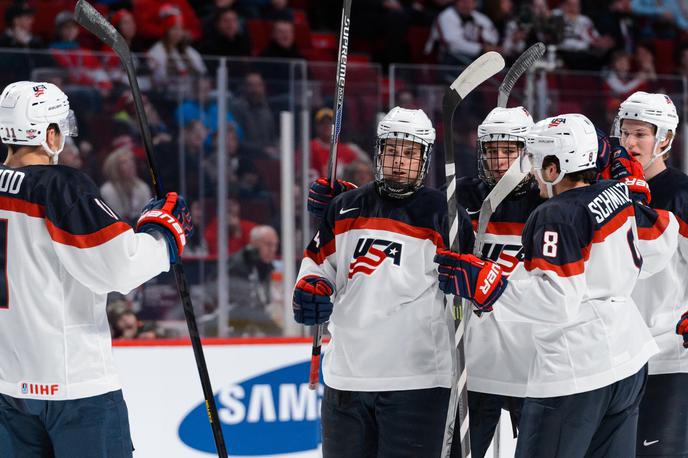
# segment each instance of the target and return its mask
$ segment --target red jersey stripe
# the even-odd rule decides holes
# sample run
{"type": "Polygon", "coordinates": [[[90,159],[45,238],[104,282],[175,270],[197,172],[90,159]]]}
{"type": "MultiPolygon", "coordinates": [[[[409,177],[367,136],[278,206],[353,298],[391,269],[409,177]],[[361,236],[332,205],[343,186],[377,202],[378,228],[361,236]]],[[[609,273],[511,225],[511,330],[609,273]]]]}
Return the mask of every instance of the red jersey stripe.
{"type": "Polygon", "coordinates": [[[420,239],[426,239],[431,241],[439,248],[444,248],[444,243],[442,237],[438,232],[433,229],[413,226],[402,222],[383,218],[365,218],[359,217],[357,218],[349,218],[336,221],[334,230],[335,236],[356,229],[364,229],[379,230],[397,233],[403,235],[420,239]]]}
{"type": "Polygon", "coordinates": [[[634,218],[634,206],[629,205],[601,227],[594,232],[592,243],[599,243],[604,241],[607,237],[625,224],[629,218],[634,218]]]}
{"type": "Polygon", "coordinates": [[[654,240],[660,237],[664,232],[668,226],[670,219],[668,211],[659,209],[655,209],[658,215],[658,217],[653,226],[649,227],[638,227],[638,237],[643,240],[654,240]]]}
{"type": "Polygon", "coordinates": [[[54,241],[79,248],[91,248],[102,244],[110,240],[124,232],[132,228],[124,222],[118,221],[93,233],[81,235],[72,234],[57,227],[50,220],[45,220],[49,234],[54,241]]]}
{"type": "MultiPolygon", "coordinates": [[[[518,236],[522,235],[523,230],[525,225],[524,223],[504,222],[489,222],[487,226],[486,233],[496,235],[514,235],[518,236]]],[[[478,224],[478,219],[472,221],[473,230],[477,232],[478,224]]]]}
{"type": "Polygon", "coordinates": [[[303,256],[309,258],[319,265],[323,263],[326,258],[335,252],[335,241],[334,239],[329,242],[319,249],[317,253],[314,253],[306,249],[303,256]]]}
{"type": "Polygon", "coordinates": [[[677,215],[675,215],[677,220],[679,224],[679,232],[681,236],[688,238],[688,224],[677,215]]]}
{"type": "Polygon", "coordinates": [[[584,270],[584,259],[561,265],[553,264],[541,258],[536,258],[531,260],[524,260],[524,266],[528,272],[538,268],[542,270],[553,271],[560,277],[566,277],[583,274],[584,270]]]}
{"type": "Polygon", "coordinates": [[[43,205],[36,204],[22,199],[11,197],[0,197],[0,210],[22,213],[28,216],[43,218],[45,217],[45,210],[43,205]]]}

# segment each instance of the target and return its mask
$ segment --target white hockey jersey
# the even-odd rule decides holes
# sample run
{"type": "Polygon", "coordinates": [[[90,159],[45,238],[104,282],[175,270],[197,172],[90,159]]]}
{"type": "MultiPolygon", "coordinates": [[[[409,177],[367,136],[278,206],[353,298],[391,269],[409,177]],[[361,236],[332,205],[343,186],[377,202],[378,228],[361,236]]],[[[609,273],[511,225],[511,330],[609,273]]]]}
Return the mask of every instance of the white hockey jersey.
{"type": "Polygon", "coordinates": [[[111,291],[127,292],[170,267],[166,243],[147,234],[136,234],[100,199],[96,185],[81,172],[65,166],[40,165],[10,169],[0,165],[0,266],[3,270],[0,280],[0,393],[19,398],[62,400],[89,397],[120,389],[111,350],[111,339],[106,313],[106,294],[111,291]]]}
{"type": "Polygon", "coordinates": [[[648,278],[639,280],[633,292],[633,297],[660,349],[660,353],[654,356],[649,363],[649,374],[688,373],[688,351],[682,346],[683,338],[675,333],[676,323],[688,308],[688,176],[673,168],[669,168],[648,181],[652,195],[650,206],[657,209],[667,210],[673,213],[679,224],[678,248],[666,268],[648,278]]]}
{"type": "MultiPolygon", "coordinates": [[[[493,313],[484,313],[479,317],[470,313],[466,318],[466,338],[467,384],[470,391],[508,396],[525,397],[530,364],[535,354],[535,349],[532,339],[532,324],[523,322],[498,322],[493,313]]],[[[533,182],[533,186],[508,196],[498,207],[491,218],[486,231],[482,254],[483,258],[499,263],[505,275],[509,275],[521,263],[523,256],[521,237],[525,223],[529,216],[545,199],[540,198],[537,187],[533,182]]],[[[468,210],[476,230],[481,204],[491,189],[478,178],[463,178],[458,180],[456,194],[460,204],[468,210]]]]}
{"type": "Polygon", "coordinates": [[[511,275],[508,286],[493,307],[497,321],[518,321],[532,324],[535,356],[530,366],[526,397],[557,397],[588,391],[606,386],[636,373],[659,350],[630,295],[638,277],[652,275],[664,268],[676,248],[678,224],[669,212],[658,213],[648,207],[632,203],[626,185],[611,181],[603,181],[592,185],[569,190],[540,205],[528,219],[523,234],[524,262],[511,275]],[[639,227],[659,233],[652,241],[638,240],[639,227]]]}
{"type": "MultiPolygon", "coordinates": [[[[446,246],[446,219],[447,211],[445,195],[436,190],[421,188],[411,197],[402,200],[382,198],[376,191],[374,182],[339,195],[332,201],[315,237],[306,250],[298,276],[315,275],[327,278],[335,285],[334,308],[328,328],[332,337],[324,352],[323,371],[325,383],[332,388],[351,391],[384,391],[450,387],[452,382],[453,322],[450,307],[445,307],[443,293],[439,290],[437,266],[433,261],[437,248],[446,246]]],[[[473,233],[465,210],[459,209],[458,234],[462,252],[470,251],[473,243],[473,233]]]]}

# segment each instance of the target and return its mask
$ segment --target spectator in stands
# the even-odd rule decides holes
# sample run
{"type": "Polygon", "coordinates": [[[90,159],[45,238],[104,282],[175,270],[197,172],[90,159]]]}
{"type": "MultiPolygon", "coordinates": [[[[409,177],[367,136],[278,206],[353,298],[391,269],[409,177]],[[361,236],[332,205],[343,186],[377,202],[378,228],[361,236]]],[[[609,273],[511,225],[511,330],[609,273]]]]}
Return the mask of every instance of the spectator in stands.
{"type": "Polygon", "coordinates": [[[263,6],[261,14],[261,19],[273,21],[280,20],[291,22],[294,22],[294,12],[289,6],[288,0],[270,0],[267,5],[263,6]]]}
{"type": "Polygon", "coordinates": [[[688,77],[688,45],[684,45],[678,52],[678,56],[676,68],[677,73],[679,76],[688,77]]]}
{"type": "Polygon", "coordinates": [[[371,182],[374,180],[374,173],[372,161],[369,159],[357,159],[343,167],[342,179],[355,184],[359,187],[371,182]]]}
{"type": "MultiPolygon", "coordinates": [[[[311,160],[310,167],[316,171],[319,176],[327,176],[332,125],[333,119],[333,110],[329,108],[321,108],[316,113],[314,117],[315,129],[315,136],[311,139],[310,144],[311,160]]],[[[340,141],[337,150],[337,163],[340,165],[346,165],[358,159],[366,159],[365,153],[345,143],[340,141]]]]}
{"type": "Polygon", "coordinates": [[[580,0],[564,0],[561,4],[559,9],[553,11],[554,16],[562,16],[564,23],[564,38],[558,45],[560,53],[567,67],[576,70],[599,70],[604,62],[603,57],[614,45],[614,39],[608,36],[600,36],[589,17],[581,13],[580,0]]]}
{"type": "Polygon", "coordinates": [[[492,21],[486,16],[475,9],[475,0],[456,0],[453,5],[442,11],[433,25],[426,48],[427,53],[439,42],[439,54],[438,59],[439,63],[447,65],[464,65],[474,60],[479,55],[490,50],[499,51],[499,35],[492,21]]]}
{"type": "Polygon", "coordinates": [[[166,0],[162,3],[161,0],[133,0],[133,13],[137,24],[140,37],[147,41],[161,40],[167,31],[168,27],[164,20],[161,20],[162,16],[173,15],[177,15],[181,17],[180,21],[184,24],[185,29],[189,35],[189,40],[195,42],[201,39],[202,35],[201,23],[192,7],[187,0],[166,0]]]}
{"type": "Polygon", "coordinates": [[[208,243],[205,237],[205,220],[204,201],[196,200],[191,203],[190,207],[191,217],[196,229],[193,236],[188,239],[185,248],[183,257],[206,257],[209,253],[208,243]]]}
{"type": "Polygon", "coordinates": [[[647,44],[637,44],[636,49],[635,56],[636,72],[643,74],[646,80],[657,80],[657,72],[656,72],[654,55],[651,46],[647,44]]]}
{"type": "Polygon", "coordinates": [[[664,22],[675,26],[685,31],[688,30],[688,7],[685,0],[658,0],[652,1],[632,0],[632,11],[636,14],[653,17],[655,20],[664,22]]]}
{"type": "Polygon", "coordinates": [[[245,75],[240,97],[234,103],[231,110],[244,134],[244,143],[248,147],[260,150],[265,154],[275,158],[279,157],[276,146],[277,132],[273,114],[267,101],[266,87],[262,75],[257,72],[250,72],[245,75]]]}
{"type": "Polygon", "coordinates": [[[254,336],[273,336],[281,334],[282,330],[274,320],[269,310],[269,306],[273,299],[271,295],[271,279],[279,244],[279,238],[277,232],[270,226],[255,226],[250,233],[250,243],[243,249],[231,257],[229,265],[230,303],[230,326],[234,335],[243,337],[254,336]]]}
{"type": "MultiPolygon", "coordinates": [[[[255,222],[241,218],[239,201],[234,198],[228,198],[226,202],[226,209],[227,213],[226,222],[227,226],[228,254],[232,254],[237,252],[244,248],[250,241],[250,233],[253,228],[257,226],[255,222]]],[[[208,245],[208,252],[210,256],[218,256],[218,220],[215,216],[208,224],[205,229],[204,235],[208,245]]]]}
{"type": "MultiPolygon", "coordinates": [[[[258,158],[263,156],[262,152],[251,148],[240,142],[238,131],[238,127],[235,122],[228,122],[226,127],[225,144],[225,148],[227,160],[227,169],[224,178],[230,187],[235,187],[238,182],[238,171],[242,162],[250,161],[254,158],[258,158]]],[[[217,155],[219,148],[217,143],[219,131],[217,131],[213,139],[213,146],[205,162],[210,177],[216,187],[219,180],[219,170],[217,167],[217,155]]]]}
{"type": "Polygon", "coordinates": [[[200,52],[205,55],[224,56],[249,56],[251,53],[251,43],[248,35],[242,26],[239,15],[232,7],[228,6],[215,11],[209,24],[203,35],[203,38],[199,46],[200,52]]]}
{"type": "Polygon", "coordinates": [[[183,163],[178,167],[180,184],[182,185],[180,189],[184,189],[183,194],[194,198],[207,197],[214,195],[214,191],[211,179],[209,173],[209,168],[215,166],[206,164],[207,152],[206,145],[206,141],[208,134],[207,128],[198,120],[188,122],[181,132],[181,139],[183,151],[183,163]]]}
{"type": "Polygon", "coordinates": [[[269,58],[296,59],[302,59],[303,57],[299,50],[295,40],[295,32],[293,22],[282,20],[275,20],[272,26],[271,38],[268,44],[260,54],[260,57],[269,58]]]}
{"type": "Polygon", "coordinates": [[[80,155],[79,149],[71,137],[65,138],[65,143],[64,147],[62,151],[58,157],[58,164],[68,166],[77,169],[82,169],[83,165],[83,161],[80,155]]]}
{"type": "Polygon", "coordinates": [[[161,39],[152,46],[147,52],[148,62],[157,89],[166,93],[168,97],[176,98],[179,91],[187,95],[191,90],[193,78],[206,74],[207,70],[201,56],[190,44],[190,38],[188,32],[184,27],[183,17],[179,10],[165,3],[159,10],[159,22],[163,25],[164,33],[161,39]]]}
{"type": "Polygon", "coordinates": [[[525,43],[518,42],[518,36],[512,37],[508,36],[504,39],[508,41],[504,46],[520,48],[531,45],[537,42],[542,42],[546,44],[557,44],[563,39],[564,25],[563,17],[560,15],[553,15],[546,0],[532,0],[532,2],[526,2],[521,5],[518,16],[516,21],[520,29],[526,33],[525,43]]]}
{"type": "Polygon", "coordinates": [[[29,80],[33,69],[39,67],[49,65],[53,60],[44,54],[28,52],[32,50],[38,50],[44,48],[44,42],[32,32],[34,20],[34,11],[26,2],[16,2],[7,6],[5,13],[5,29],[0,38],[0,48],[16,48],[17,52],[7,52],[2,54],[0,61],[4,76],[2,80],[7,82],[19,80],[29,80]]]}
{"type": "Polygon", "coordinates": [[[77,40],[81,27],[76,23],[72,11],[64,10],[55,17],[55,41],[51,42],[49,46],[54,60],[63,68],[67,70],[70,83],[83,87],[83,89],[96,87],[103,97],[107,97],[113,85],[99,58],[89,50],[82,47],[77,40]]]}
{"type": "Polygon", "coordinates": [[[612,56],[609,70],[605,79],[605,84],[611,98],[615,99],[617,106],[631,94],[639,90],[643,90],[647,80],[645,73],[631,73],[632,65],[632,56],[624,51],[615,51],[612,56]]]}
{"type": "Polygon", "coordinates": [[[396,93],[395,105],[402,108],[411,109],[420,109],[421,107],[417,100],[416,94],[414,92],[411,88],[403,88],[396,93]]]}
{"type": "MultiPolygon", "coordinates": [[[[137,26],[133,15],[128,9],[120,9],[113,12],[110,16],[110,21],[122,36],[129,47],[132,51],[139,52],[143,50],[137,35],[137,26]]],[[[109,46],[103,44],[101,52],[108,53],[103,59],[105,69],[108,73],[113,84],[117,85],[119,90],[128,90],[129,84],[128,77],[118,57],[109,46]]],[[[136,71],[139,88],[143,91],[148,91],[151,87],[151,83],[149,73],[145,60],[139,59],[138,54],[132,54],[132,57],[136,71]]]]}
{"type": "Polygon", "coordinates": [[[154,323],[141,321],[133,310],[126,309],[115,314],[112,331],[112,339],[154,339],[158,337],[158,332],[154,323]]]}
{"type": "Polygon", "coordinates": [[[638,32],[637,27],[637,21],[632,13],[631,4],[631,0],[613,0],[607,9],[600,10],[594,19],[597,29],[601,35],[611,37],[614,41],[613,49],[618,50],[623,50],[632,55],[635,51],[635,46],[638,32]]]}
{"type": "Polygon", "coordinates": [[[135,224],[142,209],[152,197],[150,187],[139,178],[133,153],[130,149],[125,147],[114,151],[105,159],[103,166],[103,175],[107,181],[101,186],[100,191],[105,202],[124,220],[130,224],[135,224]]]}

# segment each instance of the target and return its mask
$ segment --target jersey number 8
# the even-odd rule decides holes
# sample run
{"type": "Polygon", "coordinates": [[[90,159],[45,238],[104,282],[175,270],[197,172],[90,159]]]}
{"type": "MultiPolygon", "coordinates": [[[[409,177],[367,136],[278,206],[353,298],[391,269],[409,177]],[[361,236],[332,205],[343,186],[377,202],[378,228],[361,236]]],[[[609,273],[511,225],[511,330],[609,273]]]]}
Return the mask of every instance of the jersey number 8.
{"type": "Polygon", "coordinates": [[[544,256],[555,258],[557,254],[558,233],[554,231],[545,231],[543,238],[543,246],[542,251],[544,256]]]}

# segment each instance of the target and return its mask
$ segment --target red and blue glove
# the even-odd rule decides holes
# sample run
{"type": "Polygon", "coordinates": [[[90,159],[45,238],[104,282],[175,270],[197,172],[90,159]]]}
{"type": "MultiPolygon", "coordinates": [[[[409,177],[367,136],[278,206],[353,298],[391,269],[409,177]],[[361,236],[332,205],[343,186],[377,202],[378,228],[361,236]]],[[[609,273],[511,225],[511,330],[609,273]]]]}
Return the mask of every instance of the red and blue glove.
{"type": "Polygon", "coordinates": [[[157,233],[163,236],[168,246],[170,264],[178,263],[188,239],[193,233],[194,229],[189,210],[183,197],[176,193],[172,192],[166,194],[165,199],[152,199],[144,208],[136,226],[136,232],[157,233]]]}
{"type": "Polygon", "coordinates": [[[637,201],[639,200],[645,204],[649,204],[651,199],[651,195],[649,186],[645,179],[643,167],[634,157],[630,155],[624,147],[619,146],[613,151],[611,163],[610,174],[612,179],[625,183],[629,188],[633,199],[637,201]]]}
{"type": "Polygon", "coordinates": [[[683,347],[688,349],[688,312],[685,312],[681,317],[676,326],[676,334],[683,336],[683,347]]]}
{"type": "Polygon", "coordinates": [[[358,188],[355,184],[341,180],[336,180],[332,187],[328,178],[320,177],[310,185],[307,205],[307,209],[310,214],[317,218],[322,218],[332,199],[337,195],[350,190],[358,188]]]}
{"type": "Polygon", "coordinates": [[[444,293],[455,295],[472,300],[479,312],[490,312],[494,303],[503,292],[507,285],[508,281],[502,274],[502,268],[494,262],[483,260],[471,254],[461,254],[443,249],[439,249],[433,261],[439,264],[439,286],[444,293]]]}
{"type": "Polygon", "coordinates": [[[311,325],[320,324],[328,321],[333,309],[333,305],[331,297],[334,292],[334,287],[330,281],[325,278],[314,275],[307,275],[299,280],[296,285],[293,296],[293,308],[294,318],[296,322],[306,325],[311,325]]]}

